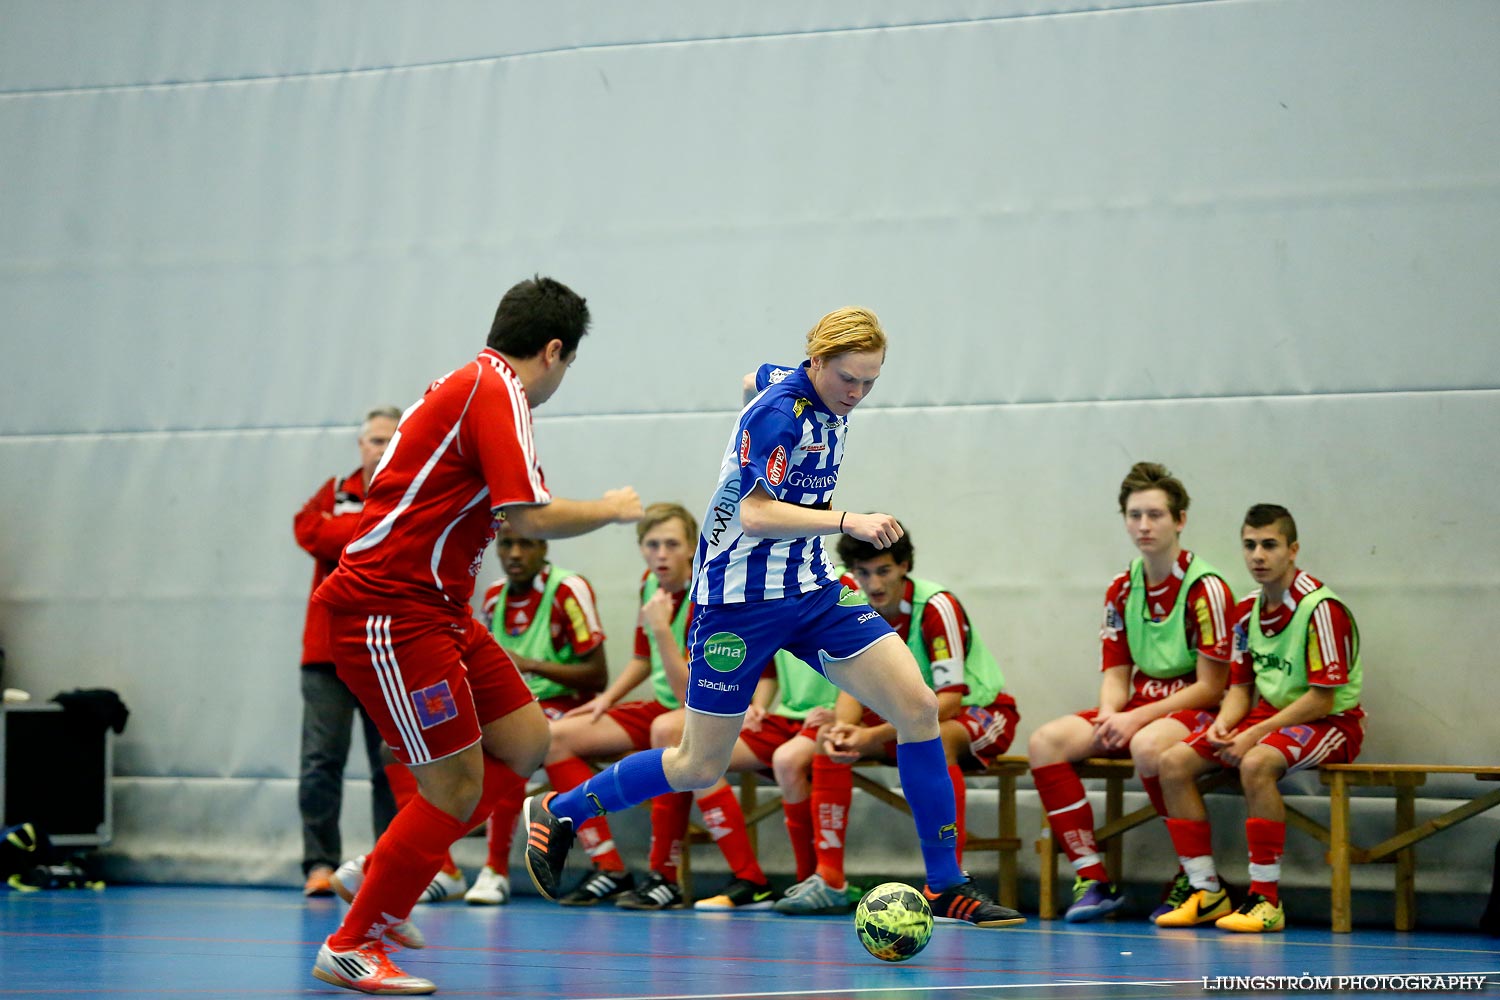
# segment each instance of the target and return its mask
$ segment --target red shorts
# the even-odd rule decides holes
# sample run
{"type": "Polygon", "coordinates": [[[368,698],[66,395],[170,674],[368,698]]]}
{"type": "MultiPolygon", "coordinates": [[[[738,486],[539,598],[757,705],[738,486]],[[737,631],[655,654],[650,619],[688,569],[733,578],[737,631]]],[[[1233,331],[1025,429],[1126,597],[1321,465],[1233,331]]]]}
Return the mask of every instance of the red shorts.
{"type": "Polygon", "coordinates": [[[539,700],[539,704],[546,718],[551,721],[562,718],[567,712],[582,706],[591,700],[591,696],[577,695],[570,695],[539,700]]]}
{"type": "MultiPolygon", "coordinates": [[[[1288,774],[1325,764],[1352,763],[1361,750],[1364,731],[1362,716],[1344,716],[1340,715],[1286,727],[1275,731],[1262,738],[1258,743],[1279,751],[1286,761],[1288,774]]],[[[1206,741],[1206,725],[1184,740],[1203,758],[1217,762],[1218,750],[1206,741]]],[[[1232,732],[1238,733],[1274,715],[1277,709],[1263,701],[1254,707],[1232,732]]]]}
{"type": "MultiPolygon", "coordinates": [[[[1205,709],[1186,709],[1170,713],[1162,717],[1178,722],[1191,734],[1210,725],[1216,717],[1216,711],[1205,709]]],[[[1116,750],[1102,750],[1092,755],[1108,759],[1126,759],[1130,757],[1129,744],[1116,750]]],[[[1153,699],[1144,699],[1132,697],[1120,711],[1132,710],[1143,705],[1152,703],[1153,699]]],[[[1098,716],[1098,708],[1075,713],[1090,723],[1098,716]]]]}
{"type": "Polygon", "coordinates": [[[770,768],[775,750],[789,740],[803,732],[804,721],[768,713],[763,719],[758,731],[742,729],[739,735],[739,740],[745,743],[766,767],[770,768]]]}
{"type": "MultiPolygon", "coordinates": [[[[984,767],[1007,750],[1014,739],[1016,726],[1020,717],[1014,699],[1001,692],[988,707],[961,706],[959,713],[951,720],[964,728],[970,739],[969,753],[984,767]]],[[[866,708],[861,721],[862,727],[873,727],[887,721],[878,714],[866,708]]],[[[883,760],[892,764],[897,760],[897,742],[893,740],[884,744],[883,760]]]]}
{"type": "Polygon", "coordinates": [[[534,700],[517,669],[486,628],[473,618],[441,619],[433,617],[335,614],[330,619],[330,639],[338,676],[360,700],[399,762],[421,765],[457,753],[480,740],[482,726],[507,715],[534,700]]]}
{"type": "Polygon", "coordinates": [[[964,728],[970,739],[968,753],[980,764],[980,769],[987,768],[994,759],[1004,754],[1012,743],[1020,717],[1014,700],[1011,696],[1001,693],[988,708],[973,706],[964,706],[953,720],[964,728]]]}
{"type": "Polygon", "coordinates": [[[655,700],[647,701],[642,700],[622,703],[616,705],[604,714],[620,725],[632,742],[633,748],[638,751],[651,748],[651,724],[658,717],[672,710],[655,700]]]}

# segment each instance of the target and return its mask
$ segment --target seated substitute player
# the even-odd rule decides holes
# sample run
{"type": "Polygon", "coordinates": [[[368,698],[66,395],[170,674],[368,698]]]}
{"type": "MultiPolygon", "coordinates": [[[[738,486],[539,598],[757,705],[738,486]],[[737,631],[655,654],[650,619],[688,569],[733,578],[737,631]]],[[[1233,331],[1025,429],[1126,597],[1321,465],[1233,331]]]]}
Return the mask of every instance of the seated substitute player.
{"type": "Polygon", "coordinates": [[[373,478],[355,536],[313,598],[331,608],[330,639],[338,674],[362,702],[396,757],[411,767],[421,793],[397,814],[367,859],[361,885],[339,927],[319,948],[312,975],[325,982],[370,994],[421,994],[435,991],[434,983],[405,973],[390,960],[388,939],[414,945],[406,916],[444,862],[449,846],[487,818],[507,784],[520,784],[542,761],[547,745],[547,721],[510,660],[471,611],[475,569],[502,518],[530,537],[564,538],[641,517],[640,497],[628,486],[589,501],[554,498],[546,485],[534,447],[530,411],[554,395],[575,358],[590,317],[584,299],[554,279],[538,277],[513,286],[500,300],[486,345],[473,361],[432,382],[424,396],[406,410],[373,478]]]}
{"type": "MultiPolygon", "coordinates": [[[[642,579],[640,616],[632,660],[604,692],[550,724],[552,739],[545,769],[555,789],[566,791],[594,778],[595,771],[586,761],[649,748],[653,720],[681,706],[681,695],[687,682],[686,635],[695,610],[687,593],[692,569],[691,538],[698,532],[695,518],[679,504],[651,504],[637,526],[638,543],[647,567],[642,579]],[[655,698],[621,703],[620,698],[649,677],[655,698]]],[[[677,883],[655,874],[638,888],[616,847],[607,820],[601,815],[581,824],[578,832],[595,868],[558,901],[567,906],[589,906],[617,896],[617,904],[626,909],[664,909],[683,905],[677,883]]],[[[766,878],[748,847],[736,856],[733,845],[720,841],[736,877],[766,889],[766,878]]],[[[733,792],[714,800],[725,827],[744,829],[744,820],[733,792]]]]}
{"type": "Polygon", "coordinates": [[[822,535],[842,532],[886,548],[901,536],[901,528],[891,516],[833,510],[831,500],[846,447],[848,415],[871,390],[884,363],[886,339],[873,313],[850,307],[826,314],[807,335],[808,360],[792,368],[765,365],[745,383],[757,393],[738,415],[698,540],[693,598],[698,610],[689,638],[690,668],[684,733],[679,747],[637,752],[572,791],[527,799],[527,869],[542,896],[553,899],[577,822],[669,792],[709,787],[725,773],[761,672],[779,648],[785,648],[894,723],[898,736],[898,763],[913,815],[927,874],[927,893],[933,912],[990,927],[1023,922],[1024,917],[985,898],[957,862],[955,813],[937,717],[937,701],[908,650],[882,618],[862,606],[839,604],[840,584],[823,549],[822,535]]]}
{"type": "Polygon", "coordinates": [[[1278,888],[1285,837],[1285,807],[1277,785],[1284,775],[1325,764],[1353,762],[1362,745],[1365,717],[1358,703],[1362,680],[1357,626],[1347,606],[1327,587],[1295,564],[1299,546],[1295,521],[1285,507],[1259,503],[1247,511],[1241,531],[1243,558],[1259,589],[1240,602],[1235,611],[1234,652],[1229,689],[1214,722],[1160,756],[1160,776],[1168,810],[1166,824],[1195,892],[1181,906],[1157,918],[1158,927],[1184,927],[1214,921],[1220,929],[1252,933],[1281,931],[1286,925],[1278,888]],[[1195,778],[1218,768],[1238,768],[1248,812],[1246,825],[1251,883],[1242,906],[1232,912],[1227,893],[1220,885],[1211,852],[1210,823],[1195,778]]]}
{"type": "MultiPolygon", "coordinates": [[[[1062,847],[1076,871],[1072,902],[1064,917],[1070,923],[1091,920],[1119,909],[1125,896],[1111,881],[1095,844],[1093,812],[1073,764],[1090,757],[1132,758],[1150,802],[1160,815],[1166,815],[1157,772],[1159,754],[1211,720],[1225,686],[1231,649],[1228,615],[1234,599],[1222,576],[1206,561],[1181,547],[1180,535],[1186,524],[1190,498],[1183,484],[1159,463],[1136,463],[1121,483],[1118,500],[1125,527],[1140,554],[1110,585],[1105,598],[1099,707],[1045,723],[1029,737],[1028,754],[1036,788],[1056,843],[1062,847]]],[[[1181,872],[1154,916],[1175,907],[1192,892],[1181,872]]]]}
{"type": "MultiPolygon", "coordinates": [[[[904,535],[886,550],[845,535],[838,541],[838,556],[859,589],[860,602],[868,602],[907,644],[927,683],[937,695],[941,736],[956,805],[958,854],[961,859],[965,835],[965,766],[982,769],[1011,745],[1019,717],[1013,698],[1004,692],[1001,669],[955,595],[938,584],[910,575],[915,555],[909,532],[904,535]]],[[[786,798],[794,797],[810,779],[811,812],[818,827],[814,850],[817,861],[815,871],[792,886],[773,908],[782,913],[811,915],[849,910],[844,869],[847,818],[852,800],[852,764],[863,758],[895,762],[895,729],[845,693],[838,698],[837,722],[814,740],[802,735],[777,750],[776,771],[786,798]]]]}
{"type": "MultiPolygon", "coordinates": [[[[505,576],[486,589],[482,613],[497,641],[515,663],[548,719],[555,721],[605,688],[608,678],[603,632],[593,590],[586,577],[549,563],[547,541],[524,537],[508,525],[502,525],[494,546],[505,576]]],[[[487,862],[464,897],[471,905],[502,905],[510,901],[509,855],[523,795],[507,795],[497,804],[488,822],[487,862]]]]}
{"type": "MultiPolygon", "coordinates": [[[[827,679],[790,653],[778,651],[768,672],[762,676],[731,755],[728,770],[743,773],[770,770],[777,750],[808,727],[815,729],[833,721],[832,707],[839,692],[827,679]]],[[[691,803],[696,800],[708,832],[730,861],[731,870],[740,870],[738,856],[755,857],[738,799],[727,803],[720,796],[735,797],[728,781],[722,778],[707,790],[662,795],[653,800],[651,881],[630,895],[633,908],[647,908],[646,902],[662,895],[651,887],[660,873],[669,893],[676,888],[677,864],[688,829],[691,803]]],[[[755,910],[771,908],[777,895],[763,877],[759,882],[736,876],[721,892],[693,904],[699,910],[755,910]]],[[[809,804],[804,792],[800,810],[783,802],[788,818],[788,827],[799,866],[813,852],[809,804]],[[805,818],[800,827],[793,828],[793,813],[805,818]]],[[[652,747],[677,747],[683,733],[686,711],[679,709],[659,717],[652,723],[652,747]]]]}

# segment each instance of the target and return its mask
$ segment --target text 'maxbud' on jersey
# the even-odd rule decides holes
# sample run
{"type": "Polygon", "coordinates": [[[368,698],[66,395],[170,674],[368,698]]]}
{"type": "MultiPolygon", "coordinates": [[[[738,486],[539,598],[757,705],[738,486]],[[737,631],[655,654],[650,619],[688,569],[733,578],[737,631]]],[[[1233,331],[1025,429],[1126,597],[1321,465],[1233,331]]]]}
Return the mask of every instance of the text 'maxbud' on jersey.
{"type": "Polygon", "coordinates": [[[812,508],[829,509],[845,445],[847,418],[833,414],[818,397],[808,377],[806,362],[796,367],[762,365],[756,375],[757,396],[743,409],[722,459],[720,478],[704,517],[695,560],[693,600],[701,605],[771,600],[809,592],[838,581],[819,536],[774,539],[746,537],[741,527],[741,499],[759,485],[777,500],[812,508]]]}

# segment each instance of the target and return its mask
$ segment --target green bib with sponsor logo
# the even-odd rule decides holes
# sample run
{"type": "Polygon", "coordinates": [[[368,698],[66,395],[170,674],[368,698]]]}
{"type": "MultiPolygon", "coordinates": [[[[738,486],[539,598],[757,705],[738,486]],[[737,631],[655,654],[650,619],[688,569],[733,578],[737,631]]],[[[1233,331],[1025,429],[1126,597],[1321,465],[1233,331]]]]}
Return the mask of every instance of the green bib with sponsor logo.
{"type": "Polygon", "coordinates": [[[837,698],[838,688],[804,661],[785,650],[778,650],[774,658],[777,671],[778,701],[770,713],[791,719],[805,719],[813,709],[821,707],[832,707],[837,698]]]}
{"type": "MultiPolygon", "coordinates": [[[[576,574],[556,566],[550,566],[546,582],[536,615],[526,629],[518,637],[507,634],[504,627],[504,611],[509,589],[508,582],[500,591],[492,618],[491,631],[502,648],[529,659],[562,664],[571,664],[581,661],[573,652],[571,643],[565,652],[559,653],[553,645],[550,626],[552,605],[562,580],[576,574]]],[[[532,673],[523,673],[530,691],[539,700],[575,696],[578,692],[556,681],[532,673]]]]}
{"type": "MultiPolygon", "coordinates": [[[[988,649],[971,618],[968,643],[964,665],[964,680],[970,691],[962,700],[962,705],[986,707],[994,701],[996,695],[1003,690],[1003,675],[998,663],[988,649]]],[[[932,667],[921,633],[922,616],[930,599],[946,589],[935,583],[908,575],[913,587],[911,621],[907,643],[929,687],[934,687],[932,667]]],[[[867,599],[860,593],[860,598],[867,604],[867,599]]]]}
{"type": "Polygon", "coordinates": [[[1188,595],[1193,585],[1204,576],[1223,577],[1209,563],[1194,554],[1191,558],[1170,613],[1160,621],[1153,621],[1146,608],[1147,587],[1143,559],[1138,557],[1130,564],[1130,590],[1125,607],[1125,628],[1128,645],[1136,668],[1149,676],[1159,679],[1175,678],[1194,671],[1197,664],[1197,650],[1189,646],[1186,638],[1185,619],[1188,595]]]}
{"type": "MultiPolygon", "coordinates": [[[[1274,637],[1265,636],[1260,627],[1261,594],[1257,594],[1250,616],[1246,636],[1248,651],[1254,666],[1256,687],[1261,697],[1277,709],[1283,709],[1309,690],[1306,649],[1311,619],[1317,606],[1327,600],[1338,600],[1335,594],[1324,585],[1300,600],[1290,623],[1274,637]]],[[[1358,705],[1362,679],[1360,663],[1358,630],[1351,612],[1349,616],[1353,645],[1348,681],[1336,689],[1331,714],[1338,714],[1358,705]]]]}
{"type": "MultiPolygon", "coordinates": [[[[651,681],[656,700],[669,709],[681,708],[681,701],[676,697],[668,680],[656,638],[650,629],[644,629],[650,650],[651,681]]],[[[685,596],[671,624],[671,629],[680,651],[686,647],[686,626],[691,600],[685,596]]],[[[647,576],[642,593],[642,606],[653,596],[660,586],[654,574],[647,576]]]]}

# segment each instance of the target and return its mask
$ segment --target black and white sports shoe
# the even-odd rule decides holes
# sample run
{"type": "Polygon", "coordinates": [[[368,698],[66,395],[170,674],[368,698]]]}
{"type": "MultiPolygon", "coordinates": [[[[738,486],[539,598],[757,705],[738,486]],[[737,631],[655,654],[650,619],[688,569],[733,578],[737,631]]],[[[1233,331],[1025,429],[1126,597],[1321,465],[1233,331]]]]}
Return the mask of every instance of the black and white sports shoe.
{"type": "Polygon", "coordinates": [[[591,873],[584,877],[576,887],[558,900],[561,906],[593,906],[604,900],[617,896],[634,888],[635,882],[632,873],[594,869],[591,873]]]}
{"type": "Polygon", "coordinates": [[[1018,925],[1025,922],[1025,917],[1015,910],[996,904],[970,880],[936,894],[930,888],[924,887],[923,892],[930,905],[934,918],[968,922],[981,927],[1000,927],[1018,925]]]}
{"type": "Polygon", "coordinates": [[[547,806],[558,794],[551,792],[526,798],[523,804],[523,816],[527,831],[527,844],[525,853],[526,867],[539,894],[546,900],[555,901],[558,897],[561,877],[574,837],[573,821],[556,817],[547,806]]]}
{"type": "Polygon", "coordinates": [[[633,910],[661,910],[683,908],[685,899],[677,883],[666,879],[659,873],[653,871],[636,889],[621,896],[614,904],[619,908],[633,910]]]}

